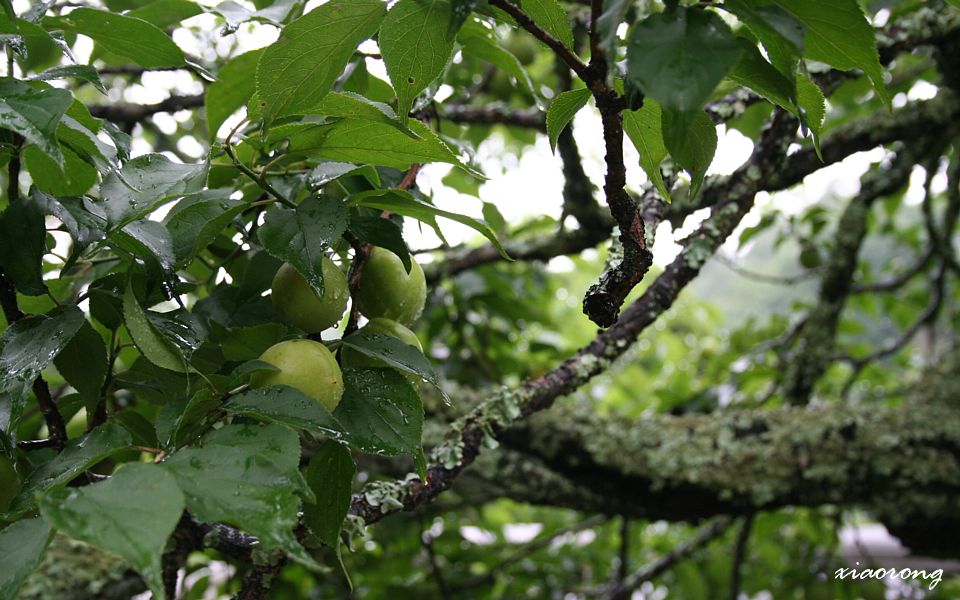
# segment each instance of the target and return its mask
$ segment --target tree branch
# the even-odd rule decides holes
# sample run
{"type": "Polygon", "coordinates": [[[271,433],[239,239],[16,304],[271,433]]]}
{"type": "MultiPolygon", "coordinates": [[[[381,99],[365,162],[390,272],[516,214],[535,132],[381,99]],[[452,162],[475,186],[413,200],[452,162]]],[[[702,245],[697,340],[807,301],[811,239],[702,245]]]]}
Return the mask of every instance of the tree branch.
{"type": "Polygon", "coordinates": [[[204,94],[187,96],[171,96],[159,103],[146,105],[120,103],[107,105],[92,105],[88,106],[92,116],[106,119],[117,124],[130,126],[161,112],[173,113],[183,110],[188,110],[204,106],[204,94]]]}
{"type": "Polygon", "coordinates": [[[490,5],[499,8],[514,18],[518,25],[551,48],[556,54],[563,61],[584,81],[591,79],[588,69],[588,65],[581,60],[575,53],[541,27],[518,6],[509,0],[490,0],[490,5]]]}

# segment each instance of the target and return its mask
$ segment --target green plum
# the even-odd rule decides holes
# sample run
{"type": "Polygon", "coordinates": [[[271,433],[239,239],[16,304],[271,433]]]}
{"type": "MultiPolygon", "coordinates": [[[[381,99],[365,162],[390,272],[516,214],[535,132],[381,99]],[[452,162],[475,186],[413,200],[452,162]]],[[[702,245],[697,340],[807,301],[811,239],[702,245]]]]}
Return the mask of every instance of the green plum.
{"type": "Polygon", "coordinates": [[[405,326],[413,324],[420,316],[424,308],[426,297],[426,284],[423,270],[417,262],[412,260],[412,269],[407,273],[400,258],[392,252],[383,248],[375,247],[361,274],[357,298],[360,311],[369,319],[381,317],[396,321],[405,326]]]}
{"type": "Polygon", "coordinates": [[[321,343],[304,339],[296,339],[280,342],[270,347],[260,356],[260,360],[276,366],[280,371],[257,371],[251,377],[251,387],[257,388],[273,385],[286,385],[294,388],[317,401],[332,412],[340,402],[344,389],[342,372],[332,353],[321,343]]]}
{"type": "Polygon", "coordinates": [[[284,263],[278,270],[273,280],[271,297],[275,308],[280,316],[289,323],[308,333],[316,333],[331,327],[339,321],[346,309],[349,293],[347,279],[343,273],[329,257],[322,257],[321,268],[324,292],[322,296],[317,295],[302,275],[290,263],[284,263]]]}

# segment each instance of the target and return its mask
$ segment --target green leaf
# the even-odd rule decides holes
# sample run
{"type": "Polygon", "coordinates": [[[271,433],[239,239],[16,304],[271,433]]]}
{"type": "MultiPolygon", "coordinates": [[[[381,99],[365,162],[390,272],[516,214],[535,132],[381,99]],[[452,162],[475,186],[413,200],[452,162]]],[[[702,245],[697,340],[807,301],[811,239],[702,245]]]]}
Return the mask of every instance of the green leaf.
{"type": "Polygon", "coordinates": [[[339,541],[339,535],[351,501],[351,488],[356,468],[348,447],[335,443],[325,442],[313,455],[305,472],[306,481],[316,497],[316,503],[304,503],[304,522],[326,545],[337,548],[339,541]]]}
{"type": "Polygon", "coordinates": [[[773,0],[776,4],[788,11],[806,26],[805,57],[823,62],[842,70],[860,69],[867,75],[882,102],[890,107],[890,96],[883,79],[883,69],[880,64],[874,31],[864,14],[857,0],[773,0]]]}
{"type": "Polygon", "coordinates": [[[635,25],[629,39],[627,54],[627,78],[646,95],[658,101],[664,110],[683,114],[700,109],[729,70],[739,59],[741,50],[731,30],[719,16],[703,9],[679,7],[674,12],[651,15],[635,25]]]}
{"type": "Polygon", "coordinates": [[[57,126],[74,99],[69,91],[50,87],[38,89],[14,79],[4,78],[0,80],[0,127],[19,133],[27,140],[33,143],[59,165],[63,167],[64,161],[56,136],[57,126]]]}
{"type": "Polygon", "coordinates": [[[294,431],[279,425],[252,426],[232,424],[211,432],[204,437],[202,447],[185,448],[173,454],[162,464],[173,474],[186,497],[186,507],[197,519],[209,523],[224,522],[240,528],[257,537],[264,549],[283,548],[294,560],[315,568],[316,563],[299,543],[294,533],[301,503],[296,493],[312,496],[298,469],[300,457],[299,438],[294,431]]]}
{"type": "Polygon", "coordinates": [[[789,79],[768,62],[764,58],[757,47],[747,40],[740,38],[739,41],[743,51],[740,59],[728,73],[727,77],[737,83],[751,89],[769,101],[795,114],[797,110],[794,101],[796,93],[795,74],[789,79]]]}
{"type": "Polygon", "coordinates": [[[38,567],[53,534],[51,528],[39,517],[15,522],[0,531],[0,563],[3,567],[0,571],[0,598],[17,599],[19,590],[26,579],[38,567]]]}
{"type": "MultiPolygon", "coordinates": [[[[162,29],[166,29],[188,18],[202,14],[203,10],[199,5],[188,0],[156,0],[129,11],[126,16],[139,18],[152,24],[162,29]]],[[[108,7],[115,10],[108,1],[108,7]]]]}
{"type": "Polygon", "coordinates": [[[323,100],[309,111],[310,113],[332,117],[357,119],[377,122],[396,128],[405,134],[414,138],[419,138],[416,134],[398,120],[397,115],[389,105],[373,101],[352,92],[331,92],[325,96],[323,100]]]}
{"type": "Polygon", "coordinates": [[[51,491],[41,500],[40,509],[44,519],[69,536],[96,546],[119,556],[129,562],[141,575],[157,599],[164,596],[164,588],[161,567],[161,559],[167,540],[179,521],[184,508],[184,497],[173,477],[158,465],[129,463],[118,469],[109,480],[80,488],[64,488],[51,491]]]}
{"type": "Polygon", "coordinates": [[[797,102],[804,115],[803,121],[810,128],[815,148],[822,161],[820,154],[820,134],[826,111],[826,101],[823,93],[817,85],[808,76],[800,74],[797,80],[797,102]]]}
{"type": "Polygon", "coordinates": [[[289,137],[289,151],[294,152],[303,152],[336,161],[364,164],[370,164],[405,169],[415,163],[445,162],[470,170],[450,148],[434,132],[418,121],[408,121],[407,126],[421,139],[413,139],[394,126],[375,121],[355,119],[343,119],[331,124],[318,125],[297,130],[289,137]]]}
{"type": "Polygon", "coordinates": [[[33,200],[22,199],[7,206],[0,216],[0,267],[7,276],[11,278],[20,292],[34,296],[46,293],[46,288],[43,281],[42,258],[46,251],[45,242],[46,231],[42,206],[33,200]]]}
{"type": "Polygon", "coordinates": [[[122,426],[111,420],[105,424],[94,429],[83,437],[70,440],[62,451],[51,460],[41,465],[29,475],[20,494],[14,501],[9,512],[13,514],[20,514],[34,507],[36,494],[67,484],[80,474],[116,452],[127,448],[133,443],[130,433],[122,426]]]}
{"type": "Polygon", "coordinates": [[[794,81],[804,49],[805,27],[800,21],[778,6],[751,6],[750,0],[727,0],[722,6],[738,17],[763,45],[771,64],[787,79],[794,81]]]}
{"type": "Polygon", "coordinates": [[[102,50],[126,58],[143,67],[173,67],[185,64],[183,52],[179,48],[161,29],[141,19],[111,12],[86,8],[78,8],[66,15],[45,19],[45,23],[51,27],[64,29],[69,32],[82,34],[93,39],[102,50]]]}
{"type": "Polygon", "coordinates": [[[386,4],[378,0],[333,0],[318,7],[285,27],[278,40],[264,51],[258,63],[256,74],[256,88],[265,113],[276,117],[294,114],[312,107],[327,94],[349,60],[358,44],[375,33],[386,11],[386,4]]]}
{"type": "Polygon", "coordinates": [[[229,198],[231,191],[227,189],[219,190],[207,190],[186,197],[179,201],[164,218],[163,222],[170,234],[176,264],[180,266],[188,265],[203,250],[210,244],[233,219],[249,206],[246,202],[229,198]]]}
{"type": "Polygon", "coordinates": [[[408,248],[402,236],[402,229],[394,220],[382,218],[378,216],[351,215],[349,229],[362,242],[375,245],[389,250],[399,257],[408,273],[412,265],[408,248]]]}
{"type": "Polygon", "coordinates": [[[88,414],[92,415],[100,397],[101,389],[109,368],[106,346],[102,337],[85,319],[74,336],[54,360],[56,368],[66,381],[75,388],[82,398],[88,414]]]}
{"type": "Polygon", "coordinates": [[[97,170],[82,159],[69,148],[60,148],[65,162],[62,168],[57,163],[35,145],[29,145],[24,149],[22,156],[23,164],[30,173],[36,190],[58,195],[82,195],[88,192],[98,181],[97,170]]]}
{"type": "MultiPolygon", "coordinates": [[[[619,27],[624,20],[630,7],[634,4],[633,0],[603,0],[601,16],[597,20],[597,28],[600,46],[609,57],[616,57],[619,44],[619,39],[617,33],[619,27]]],[[[607,60],[611,69],[615,64],[615,60],[607,60]]]]}
{"type": "Polygon", "coordinates": [[[86,81],[103,94],[107,93],[96,69],[89,65],[66,65],[49,69],[29,78],[33,80],[47,81],[52,80],[74,78],[86,81]]]}
{"type": "Polygon", "coordinates": [[[160,334],[151,323],[146,312],[140,305],[134,293],[132,285],[128,285],[123,300],[123,309],[124,321],[134,343],[146,359],[158,366],[169,370],[183,373],[188,372],[188,365],[172,343],[160,334]]]}
{"type": "Polygon", "coordinates": [[[256,91],[256,79],[250,75],[255,72],[264,49],[258,49],[236,56],[223,65],[217,74],[217,81],[209,85],[206,89],[204,99],[209,139],[214,140],[222,124],[235,112],[245,106],[247,102],[256,91]]]}
{"type": "Polygon", "coordinates": [[[561,5],[555,0],[522,0],[518,3],[525,13],[529,15],[536,23],[569,49],[573,48],[574,40],[569,18],[561,5]]]}
{"type": "Polygon", "coordinates": [[[642,107],[636,111],[624,111],[623,116],[624,130],[640,155],[640,164],[647,176],[660,193],[663,199],[669,203],[671,199],[659,167],[668,154],[663,138],[662,127],[662,110],[659,104],[651,98],[646,98],[642,107]]]}
{"type": "Polygon", "coordinates": [[[346,205],[340,200],[325,196],[311,196],[302,201],[296,209],[274,208],[267,212],[264,222],[258,232],[259,240],[270,254],[293,265],[319,296],[323,294],[322,260],[327,250],[345,233],[349,215],[346,205]]]}
{"type": "Polygon", "coordinates": [[[205,186],[209,167],[209,163],[193,164],[182,164],[173,162],[161,154],[145,154],[127,162],[119,173],[110,173],[101,185],[101,199],[110,226],[115,229],[147,215],[164,202],[176,197],[200,191],[205,186]]]}
{"type": "Polygon", "coordinates": [[[349,198],[348,204],[352,206],[362,206],[387,210],[400,215],[414,218],[430,225],[442,240],[443,235],[436,220],[437,216],[458,222],[473,229],[488,239],[505,259],[512,260],[502,246],[493,230],[484,222],[471,217],[439,209],[431,204],[418,199],[405,190],[393,189],[386,190],[372,190],[355,194],[349,198]]]}
{"type": "Polygon", "coordinates": [[[563,130],[581,108],[585,106],[591,96],[590,90],[585,88],[569,90],[558,95],[551,103],[547,111],[546,124],[551,149],[555,152],[558,139],[563,130]]]}
{"type": "Polygon", "coordinates": [[[460,31],[457,38],[465,55],[474,57],[489,63],[512,77],[524,87],[531,97],[538,98],[536,90],[526,70],[515,55],[500,46],[493,38],[492,31],[480,25],[475,21],[470,21],[460,31]]]}
{"type": "Polygon", "coordinates": [[[115,246],[148,262],[156,264],[165,274],[168,281],[175,279],[173,274],[175,259],[172,240],[169,232],[163,224],[149,219],[142,219],[127,224],[119,231],[115,231],[110,237],[110,242],[115,246]]]}
{"type": "Polygon", "coordinates": [[[391,82],[397,94],[397,111],[402,122],[406,122],[414,99],[441,75],[452,55],[456,32],[451,32],[452,8],[449,0],[399,0],[389,11],[383,21],[379,36],[379,44],[384,63],[391,82]]]}
{"type": "Polygon", "coordinates": [[[715,124],[704,111],[697,111],[690,115],[682,115],[664,110],[662,116],[664,141],[676,163],[691,175],[690,199],[694,198],[700,189],[707,171],[714,157],[718,141],[715,124]]]}
{"type": "Polygon", "coordinates": [[[73,239],[74,243],[73,253],[77,254],[88,246],[104,237],[106,224],[104,220],[93,212],[88,205],[91,201],[85,198],[69,197],[55,197],[34,189],[31,196],[42,208],[45,213],[52,215],[61,221],[73,239]]]}
{"type": "Polygon", "coordinates": [[[345,438],[345,429],[321,403],[297,390],[288,386],[269,386],[251,390],[232,396],[224,406],[224,410],[232,414],[241,415],[282,424],[329,437],[339,441],[345,438]]]}
{"type": "Polygon", "coordinates": [[[409,381],[402,375],[390,369],[344,369],[345,392],[334,414],[349,433],[351,443],[364,452],[390,456],[402,454],[414,454],[420,448],[423,424],[423,408],[419,397],[409,381]]]}
{"type": "Polygon", "coordinates": [[[422,352],[415,348],[394,337],[368,331],[362,329],[342,339],[343,346],[352,348],[366,356],[379,359],[397,369],[423,379],[436,386],[439,385],[437,375],[432,366],[422,352]]]}
{"type": "Polygon", "coordinates": [[[34,381],[55,356],[59,354],[75,335],[85,321],[82,311],[74,305],[55,310],[50,316],[32,316],[26,317],[8,326],[0,339],[0,392],[9,393],[11,405],[7,410],[11,428],[16,425],[28,393],[34,381]]]}

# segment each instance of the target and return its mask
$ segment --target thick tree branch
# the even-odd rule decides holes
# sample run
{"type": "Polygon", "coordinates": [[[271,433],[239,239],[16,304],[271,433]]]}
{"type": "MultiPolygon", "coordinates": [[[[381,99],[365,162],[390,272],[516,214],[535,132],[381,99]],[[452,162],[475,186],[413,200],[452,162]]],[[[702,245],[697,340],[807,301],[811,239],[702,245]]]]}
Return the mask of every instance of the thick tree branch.
{"type": "Polygon", "coordinates": [[[859,504],[882,512],[896,508],[900,514],[957,511],[960,492],[960,413],[939,401],[913,402],[895,406],[859,405],[827,405],[814,408],[784,408],[765,411],[740,410],[711,415],[658,416],[632,420],[616,416],[601,416],[587,407],[560,405],[501,435],[503,456],[479,466],[478,476],[496,475],[491,484],[515,500],[646,519],[695,520],[721,514],[735,515],[788,506],[817,506],[825,504],[859,504]]]}
{"type": "Polygon", "coordinates": [[[730,201],[716,208],[698,231],[686,241],[687,247],[665,271],[624,314],[615,326],[598,335],[596,339],[551,371],[539,378],[527,381],[517,389],[503,391],[482,404],[454,425],[447,440],[434,449],[426,481],[416,478],[390,482],[375,482],[367,485],[364,492],[354,498],[350,512],[372,523],[401,508],[410,510],[430,500],[449,487],[460,472],[475,459],[485,438],[494,435],[530,415],[550,407],[556,398],[572,391],[606,368],[631,345],[639,334],[673,304],[681,290],[698,274],[702,265],[732,231],[751,207],[756,193],[781,163],[795,126],[794,121],[778,115],[773,125],[766,130],[757,144],[752,160],[730,179],[730,201]]]}

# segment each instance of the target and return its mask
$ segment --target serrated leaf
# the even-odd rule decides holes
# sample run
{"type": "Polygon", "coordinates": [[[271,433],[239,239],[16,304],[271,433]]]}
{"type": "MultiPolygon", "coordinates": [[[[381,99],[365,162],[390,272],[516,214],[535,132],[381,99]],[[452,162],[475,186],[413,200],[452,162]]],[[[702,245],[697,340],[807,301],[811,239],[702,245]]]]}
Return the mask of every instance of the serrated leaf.
{"type": "Polygon", "coordinates": [[[296,209],[275,208],[267,212],[264,222],[258,232],[258,236],[264,248],[272,255],[293,265],[317,294],[323,296],[322,258],[326,255],[326,251],[342,236],[347,227],[349,215],[346,205],[342,201],[325,196],[311,196],[301,202],[296,209]]]}
{"type": "Polygon", "coordinates": [[[269,386],[250,390],[231,397],[224,406],[224,410],[230,413],[278,423],[329,437],[341,442],[345,440],[345,429],[321,403],[294,388],[287,386],[269,386]]]}
{"type": "Polygon", "coordinates": [[[15,283],[18,290],[24,294],[36,296],[47,292],[43,281],[42,258],[46,251],[45,242],[46,231],[42,206],[33,200],[23,199],[9,204],[0,216],[0,268],[15,283]]]}
{"type": "Polygon", "coordinates": [[[591,96],[590,90],[585,88],[569,90],[558,95],[551,103],[547,111],[546,120],[547,132],[551,148],[555,153],[558,137],[580,109],[585,106],[591,96]]]}
{"type": "Polygon", "coordinates": [[[86,81],[103,94],[107,93],[96,69],[89,65],[65,65],[46,70],[31,77],[30,79],[44,81],[73,78],[86,81]]]}
{"type": "Polygon", "coordinates": [[[352,348],[364,355],[381,360],[385,363],[399,370],[425,380],[434,385],[439,386],[437,375],[432,366],[422,352],[415,348],[394,337],[361,329],[354,333],[342,339],[343,346],[352,348]]]}
{"type": "Polygon", "coordinates": [[[287,25],[281,32],[280,39],[265,50],[258,63],[256,74],[257,90],[260,100],[264,105],[264,113],[276,117],[294,114],[312,107],[329,92],[359,43],[373,35],[386,12],[386,4],[378,0],[332,0],[287,25]]]}
{"type": "Polygon", "coordinates": [[[257,426],[233,424],[211,432],[204,437],[203,446],[180,449],[161,464],[173,474],[185,495],[187,509],[199,520],[210,523],[223,522],[236,526],[257,537],[264,549],[283,548],[294,560],[315,568],[315,562],[297,540],[294,530],[299,521],[298,514],[301,502],[297,495],[312,496],[298,469],[300,454],[299,438],[291,429],[275,424],[257,426]]]}
{"type": "Polygon", "coordinates": [[[94,429],[83,437],[70,440],[62,451],[48,462],[41,465],[26,478],[23,489],[11,506],[9,514],[21,514],[35,506],[35,498],[37,494],[68,483],[88,469],[116,452],[127,448],[133,443],[130,433],[120,425],[110,420],[105,424],[94,429]]]}
{"type": "Polygon", "coordinates": [[[763,58],[757,46],[742,38],[739,41],[743,51],[740,59],[726,75],[729,79],[751,89],[769,101],[795,114],[797,110],[794,101],[796,85],[794,79],[789,79],[763,58]]]}
{"type": "Polygon", "coordinates": [[[256,72],[257,65],[263,53],[264,49],[257,49],[237,56],[226,62],[217,74],[217,80],[206,88],[204,99],[209,139],[214,140],[220,127],[229,116],[244,106],[256,90],[256,79],[250,75],[256,72]]]}
{"type": "Polygon", "coordinates": [[[11,429],[16,425],[32,384],[42,371],[69,343],[84,322],[83,312],[74,305],[55,310],[50,316],[41,315],[25,317],[7,327],[0,338],[0,393],[8,393],[11,405],[2,412],[7,412],[11,429]]]}
{"type": "Polygon", "coordinates": [[[57,126],[73,99],[69,91],[55,88],[37,89],[22,82],[3,77],[0,81],[0,127],[16,132],[34,144],[59,165],[63,167],[64,161],[56,136],[57,126]]]}
{"type": "Polygon", "coordinates": [[[472,21],[462,28],[458,36],[458,40],[465,55],[474,57],[489,63],[505,73],[511,76],[524,87],[531,97],[537,98],[537,92],[529,75],[517,57],[496,43],[490,36],[487,29],[472,21]]]}
{"type": "Polygon", "coordinates": [[[372,190],[355,194],[349,198],[348,204],[352,206],[362,206],[387,210],[396,214],[417,219],[431,226],[442,240],[443,235],[436,220],[437,216],[458,222],[473,229],[488,239],[505,259],[512,260],[506,252],[493,230],[484,222],[468,216],[439,209],[431,204],[418,199],[405,190],[393,189],[386,190],[372,190]]]}
{"type": "Polygon", "coordinates": [[[161,154],[145,154],[127,162],[119,173],[112,173],[105,178],[100,189],[101,201],[111,228],[115,229],[147,215],[164,202],[176,197],[201,191],[205,185],[209,167],[209,163],[193,164],[182,164],[173,162],[161,154]]]}
{"type": "Polygon", "coordinates": [[[364,452],[390,456],[402,454],[413,454],[420,448],[423,424],[423,407],[419,397],[409,381],[402,375],[390,369],[344,369],[345,392],[334,414],[349,433],[351,444],[364,452]]]}
{"type": "Polygon", "coordinates": [[[793,15],[806,27],[805,56],[828,64],[840,70],[860,69],[867,75],[882,102],[890,108],[890,96],[885,84],[879,58],[874,31],[856,0],[774,0],[775,3],[793,15]]]}
{"type": "Polygon", "coordinates": [[[165,339],[152,325],[145,310],[141,307],[134,293],[132,284],[127,286],[123,300],[123,310],[124,322],[134,343],[146,359],[158,366],[169,370],[183,373],[188,372],[188,365],[169,340],[165,339]]]}
{"type": "Polygon", "coordinates": [[[714,157],[718,141],[715,125],[706,113],[700,110],[687,116],[664,110],[662,114],[664,140],[667,148],[677,164],[688,172],[691,178],[690,199],[694,198],[700,189],[707,171],[714,157]]]}
{"type": "Polygon", "coordinates": [[[762,43],[770,62],[783,76],[792,81],[795,77],[798,69],[799,61],[803,54],[804,48],[805,27],[800,21],[778,6],[752,6],[749,0],[727,0],[723,7],[733,13],[757,38],[762,43]]]}
{"type": "Polygon", "coordinates": [[[356,467],[348,448],[337,443],[325,442],[312,456],[305,472],[306,481],[316,497],[316,503],[309,502],[304,504],[304,522],[326,545],[337,548],[339,541],[339,535],[351,501],[351,489],[356,467]]]}
{"type": "Polygon", "coordinates": [[[76,333],[54,360],[56,368],[66,381],[77,390],[83,401],[88,414],[92,414],[99,400],[101,389],[109,368],[106,345],[102,337],[85,319],[76,333]]]}
{"type": "Polygon", "coordinates": [[[78,8],[66,15],[48,18],[44,21],[48,26],[84,35],[93,39],[102,50],[126,58],[143,67],[173,67],[185,64],[183,52],[179,48],[161,29],[142,19],[90,8],[78,8]]]}
{"type": "MultiPolygon", "coordinates": [[[[155,0],[149,1],[126,13],[129,16],[138,18],[148,22],[162,29],[166,29],[186,19],[204,13],[203,9],[197,4],[188,0],[155,0]]],[[[108,2],[107,6],[113,10],[117,10],[108,2]]]]}
{"type": "Polygon", "coordinates": [[[451,32],[452,8],[449,0],[400,0],[390,8],[382,23],[378,40],[384,63],[391,82],[397,94],[398,113],[402,122],[406,122],[414,99],[441,75],[453,51],[456,32],[451,32]]]}
{"type": "Polygon", "coordinates": [[[346,118],[378,122],[396,128],[404,134],[414,138],[420,137],[398,119],[397,115],[388,104],[373,101],[352,92],[330,92],[319,103],[310,110],[310,114],[315,114],[339,118],[346,118]]]}
{"type": "Polygon", "coordinates": [[[473,173],[448,146],[431,130],[418,121],[408,121],[407,126],[421,139],[413,139],[395,127],[380,122],[356,119],[341,119],[336,122],[299,129],[289,136],[289,152],[302,152],[336,161],[363,164],[370,164],[405,169],[415,163],[443,162],[456,165],[473,173]]]}
{"type": "Polygon", "coordinates": [[[31,196],[42,208],[45,213],[55,216],[64,226],[70,234],[77,248],[74,252],[82,250],[91,244],[103,238],[106,225],[105,221],[90,210],[87,205],[88,200],[84,198],[72,197],[56,197],[34,190],[31,196]]]}
{"type": "Polygon", "coordinates": [[[175,256],[171,236],[166,227],[161,223],[147,219],[127,223],[122,229],[111,234],[109,240],[111,244],[142,259],[148,263],[153,263],[160,268],[168,282],[174,279],[175,256]]]}
{"type": "Polygon", "coordinates": [[[160,466],[130,462],[118,469],[108,480],[81,488],[64,488],[51,491],[41,500],[40,507],[44,520],[73,538],[89,543],[119,556],[129,562],[141,575],[157,599],[164,596],[164,588],[161,567],[161,559],[167,540],[179,521],[184,508],[184,497],[173,477],[160,466]]]}
{"type": "Polygon", "coordinates": [[[0,598],[17,599],[19,590],[27,578],[39,565],[46,549],[53,535],[51,528],[40,518],[20,520],[0,530],[0,563],[3,567],[0,571],[0,598]]]}
{"type": "Polygon", "coordinates": [[[399,225],[392,220],[374,216],[351,215],[349,229],[362,242],[388,249],[399,257],[408,273],[412,266],[409,250],[402,236],[402,231],[399,225]]]}
{"type": "Polygon", "coordinates": [[[573,49],[574,40],[569,18],[561,5],[555,0],[520,0],[518,3],[524,12],[530,16],[537,24],[568,48],[573,49]]]}
{"type": "Polygon", "coordinates": [[[615,64],[614,59],[617,55],[617,51],[619,43],[617,32],[634,0],[603,0],[602,12],[597,22],[597,29],[601,48],[605,51],[609,58],[607,62],[611,69],[615,64]]]}
{"type": "Polygon", "coordinates": [[[645,94],[657,100],[665,111],[683,114],[700,109],[729,70],[739,59],[741,50],[731,30],[717,14],[698,8],[679,7],[675,11],[650,16],[635,25],[630,35],[627,52],[627,78],[645,94]]]}
{"type": "Polygon", "coordinates": [[[45,192],[64,196],[85,194],[98,182],[97,170],[82,159],[74,152],[70,148],[62,147],[61,151],[64,159],[64,164],[62,168],[52,159],[35,145],[29,145],[22,152],[23,165],[30,172],[35,188],[45,192]]]}
{"type": "Polygon", "coordinates": [[[637,150],[640,156],[640,164],[647,176],[657,189],[665,201],[669,203],[671,199],[659,167],[668,154],[663,138],[662,127],[662,110],[659,104],[651,98],[646,98],[642,107],[636,111],[624,111],[623,116],[624,131],[637,150]]]}
{"type": "Polygon", "coordinates": [[[185,197],[174,206],[162,222],[170,233],[176,265],[187,266],[195,257],[211,243],[234,218],[245,210],[249,205],[242,201],[229,198],[230,190],[205,190],[205,191],[185,197]]]}
{"type": "Polygon", "coordinates": [[[797,103],[804,115],[803,121],[810,128],[816,152],[822,158],[820,151],[820,134],[826,111],[826,101],[823,93],[817,85],[807,76],[802,74],[797,77],[797,103]]]}

